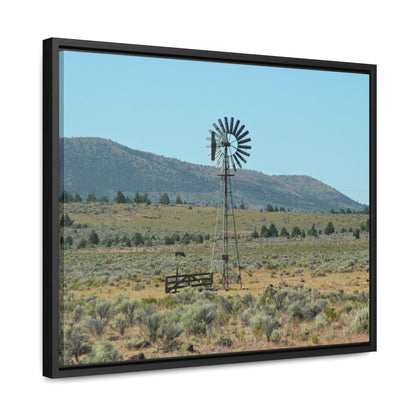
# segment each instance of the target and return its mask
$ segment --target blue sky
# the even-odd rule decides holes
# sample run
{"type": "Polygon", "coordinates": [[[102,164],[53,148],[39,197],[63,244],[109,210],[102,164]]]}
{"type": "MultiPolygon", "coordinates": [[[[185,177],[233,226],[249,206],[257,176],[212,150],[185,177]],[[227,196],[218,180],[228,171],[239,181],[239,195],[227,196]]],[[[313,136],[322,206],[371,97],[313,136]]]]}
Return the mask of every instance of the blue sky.
{"type": "Polygon", "coordinates": [[[61,102],[60,137],[90,136],[107,138],[132,148],[166,156],[189,162],[207,165],[211,164],[206,145],[212,123],[225,116],[239,118],[249,131],[252,139],[251,155],[245,167],[272,175],[298,174],[311,176],[333,187],[357,201],[368,204],[369,196],[369,75],[334,72],[154,58],[66,51],[61,53],[61,102]]]}

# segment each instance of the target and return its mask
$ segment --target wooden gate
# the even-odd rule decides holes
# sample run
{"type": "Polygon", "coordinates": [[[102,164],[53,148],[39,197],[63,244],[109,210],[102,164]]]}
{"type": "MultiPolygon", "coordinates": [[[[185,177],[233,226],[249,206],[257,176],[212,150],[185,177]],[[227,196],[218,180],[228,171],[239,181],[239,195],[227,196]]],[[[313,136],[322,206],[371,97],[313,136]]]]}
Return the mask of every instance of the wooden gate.
{"type": "Polygon", "coordinates": [[[213,283],[213,279],[212,274],[208,273],[198,273],[194,274],[186,274],[178,275],[178,274],[165,277],[165,293],[169,293],[172,292],[176,293],[178,290],[188,286],[197,287],[207,287],[211,288],[213,283]]]}

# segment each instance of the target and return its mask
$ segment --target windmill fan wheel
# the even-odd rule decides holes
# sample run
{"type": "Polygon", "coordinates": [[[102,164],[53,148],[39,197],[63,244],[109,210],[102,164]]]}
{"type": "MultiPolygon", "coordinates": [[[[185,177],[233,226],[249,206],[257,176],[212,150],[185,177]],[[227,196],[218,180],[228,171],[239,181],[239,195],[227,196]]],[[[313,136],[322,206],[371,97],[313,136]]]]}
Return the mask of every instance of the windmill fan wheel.
{"type": "Polygon", "coordinates": [[[206,139],[211,143],[206,146],[212,150],[207,154],[211,156],[211,161],[216,161],[216,166],[218,166],[226,161],[225,158],[228,158],[232,165],[234,170],[236,170],[236,165],[240,168],[242,168],[242,163],[247,163],[246,157],[250,156],[247,150],[251,150],[251,138],[247,138],[249,131],[245,129],[245,125],[240,125],[240,120],[234,121],[234,116],[229,119],[225,116],[224,119],[218,119],[218,124],[213,123],[214,130],[209,130],[211,136],[206,139]]]}

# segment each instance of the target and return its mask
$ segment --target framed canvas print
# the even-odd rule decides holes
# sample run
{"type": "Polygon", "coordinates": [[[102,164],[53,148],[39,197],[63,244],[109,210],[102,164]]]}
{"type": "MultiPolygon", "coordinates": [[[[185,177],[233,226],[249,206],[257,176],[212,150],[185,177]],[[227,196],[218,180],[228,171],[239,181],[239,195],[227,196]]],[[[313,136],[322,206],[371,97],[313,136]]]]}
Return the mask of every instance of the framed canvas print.
{"type": "Polygon", "coordinates": [[[376,351],[376,65],[360,64],[52,38],[44,41],[43,125],[44,183],[44,256],[43,263],[44,375],[50,378],[360,352],[376,351]]]}

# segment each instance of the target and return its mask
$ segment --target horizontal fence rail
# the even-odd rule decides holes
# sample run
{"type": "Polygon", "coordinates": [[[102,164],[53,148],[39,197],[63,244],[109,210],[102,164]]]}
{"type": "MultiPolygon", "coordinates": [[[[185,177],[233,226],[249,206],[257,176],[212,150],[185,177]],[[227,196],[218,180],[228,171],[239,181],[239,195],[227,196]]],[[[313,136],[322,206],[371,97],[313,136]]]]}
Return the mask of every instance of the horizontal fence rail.
{"type": "Polygon", "coordinates": [[[194,274],[188,274],[165,276],[165,293],[169,293],[172,292],[176,293],[178,290],[188,286],[197,287],[212,287],[213,281],[213,277],[211,273],[198,273],[194,274]]]}

